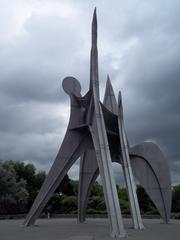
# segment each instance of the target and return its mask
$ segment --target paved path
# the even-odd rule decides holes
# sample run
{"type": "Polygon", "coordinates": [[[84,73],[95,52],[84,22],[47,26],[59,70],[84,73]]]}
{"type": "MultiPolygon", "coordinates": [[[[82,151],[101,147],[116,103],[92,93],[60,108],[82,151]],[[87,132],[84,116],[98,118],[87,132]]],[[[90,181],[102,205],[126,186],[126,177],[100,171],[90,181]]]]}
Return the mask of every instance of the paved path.
{"type": "MultiPolygon", "coordinates": [[[[93,240],[110,240],[109,233],[109,227],[107,219],[88,219],[87,223],[81,224],[77,223],[76,219],[39,219],[36,223],[37,225],[33,227],[22,227],[23,220],[0,220],[0,240],[93,240]]],[[[141,231],[132,229],[131,224],[131,220],[125,219],[124,222],[127,230],[128,236],[128,240],[180,240],[180,220],[172,220],[169,225],[163,224],[161,220],[144,219],[143,221],[146,228],[141,231]]]]}

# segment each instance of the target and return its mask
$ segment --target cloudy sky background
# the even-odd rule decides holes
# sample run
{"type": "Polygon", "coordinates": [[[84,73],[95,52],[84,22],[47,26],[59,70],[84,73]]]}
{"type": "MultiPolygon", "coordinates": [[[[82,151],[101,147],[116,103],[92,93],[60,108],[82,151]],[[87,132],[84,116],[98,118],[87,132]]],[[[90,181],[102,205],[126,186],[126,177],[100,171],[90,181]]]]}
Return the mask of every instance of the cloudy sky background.
{"type": "MultiPolygon", "coordinates": [[[[64,77],[71,75],[80,80],[84,94],[88,89],[89,75],[90,31],[94,5],[97,6],[98,16],[98,39],[101,98],[103,98],[106,76],[109,72],[116,94],[121,89],[124,105],[125,123],[130,143],[134,144],[144,141],[153,141],[159,144],[167,157],[171,172],[172,180],[174,184],[180,183],[180,55],[180,0],[174,0],[169,1],[163,0],[117,0],[107,1],[59,0],[0,0],[0,160],[14,159],[35,164],[37,169],[48,171],[56,155],[62,140],[68,123],[69,111],[69,98],[63,91],[61,85],[64,77]]],[[[70,173],[70,177],[77,178],[78,174],[78,164],[75,164],[70,173]]],[[[116,176],[120,175],[121,171],[116,168],[115,172],[116,176]]]]}

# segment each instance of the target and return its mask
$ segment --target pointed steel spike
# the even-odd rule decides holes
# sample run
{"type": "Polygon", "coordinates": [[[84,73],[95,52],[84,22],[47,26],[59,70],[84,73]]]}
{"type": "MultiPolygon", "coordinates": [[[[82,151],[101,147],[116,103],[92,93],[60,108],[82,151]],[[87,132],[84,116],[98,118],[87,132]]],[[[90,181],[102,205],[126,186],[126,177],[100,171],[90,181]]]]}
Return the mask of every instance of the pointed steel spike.
{"type": "Polygon", "coordinates": [[[105,92],[104,99],[103,103],[108,110],[115,114],[117,114],[117,104],[114,92],[110,79],[109,75],[107,75],[107,79],[105,92]]]}
{"type": "Polygon", "coordinates": [[[108,73],[107,75],[107,82],[108,86],[112,89],[113,95],[114,93],[110,79],[110,77],[108,73]]]}
{"type": "MultiPolygon", "coordinates": [[[[122,121],[123,119],[123,111],[122,98],[121,91],[119,91],[118,96],[118,103],[119,111],[121,119],[122,121]]],[[[126,138],[128,149],[130,148],[129,140],[128,139],[127,134],[125,131],[126,138]]]]}
{"type": "Polygon", "coordinates": [[[90,84],[89,86],[90,90],[93,90],[93,93],[96,92],[98,99],[99,97],[99,87],[98,70],[98,58],[97,41],[97,22],[96,9],[95,7],[92,23],[92,42],[91,51],[91,55],[90,64],[91,62],[90,71],[90,84]]]}
{"type": "Polygon", "coordinates": [[[94,11],[92,25],[92,47],[96,47],[97,45],[97,20],[96,9],[95,7],[94,11]]]}

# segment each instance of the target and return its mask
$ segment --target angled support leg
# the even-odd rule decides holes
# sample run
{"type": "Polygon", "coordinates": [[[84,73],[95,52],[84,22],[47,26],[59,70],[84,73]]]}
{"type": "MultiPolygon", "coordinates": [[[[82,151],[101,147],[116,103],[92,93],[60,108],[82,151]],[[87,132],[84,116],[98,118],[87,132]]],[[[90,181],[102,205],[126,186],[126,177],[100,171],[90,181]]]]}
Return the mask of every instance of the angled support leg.
{"type": "MultiPolygon", "coordinates": [[[[108,75],[106,86],[106,88],[104,100],[104,104],[108,110],[109,110],[116,115],[117,115],[118,128],[119,132],[121,155],[121,161],[123,169],[123,172],[128,193],[128,197],[131,210],[133,225],[135,229],[144,229],[140,213],[139,205],[137,197],[135,185],[133,176],[131,166],[129,155],[129,151],[128,148],[129,148],[125,131],[124,127],[123,116],[123,112],[121,100],[121,96],[119,94],[119,107],[117,104],[115,96],[110,80],[109,76],[108,75]]],[[[119,161],[120,163],[120,158],[119,161]]]]}
{"type": "Polygon", "coordinates": [[[129,154],[129,152],[126,135],[125,133],[123,119],[123,115],[122,102],[121,95],[119,92],[119,96],[118,103],[119,101],[118,112],[118,120],[119,132],[120,142],[122,154],[122,163],[123,171],[127,188],[130,205],[133,223],[135,229],[143,229],[144,227],[143,225],[139,207],[138,199],[137,198],[136,189],[134,181],[129,154]]]}
{"type": "MultiPolygon", "coordinates": [[[[82,223],[83,222],[85,221],[86,210],[87,206],[88,198],[91,190],[96,179],[99,174],[99,170],[95,152],[94,148],[93,150],[85,152],[81,158],[80,165],[79,185],[78,200],[79,198],[78,205],[78,221],[82,223]]],[[[110,83],[109,77],[108,75],[107,81],[105,94],[103,103],[105,107],[109,110],[114,113],[116,107],[114,104],[114,95],[112,95],[111,89],[109,85],[110,83]]]]}
{"type": "Polygon", "coordinates": [[[29,225],[33,225],[35,221],[40,214],[50,198],[72,165],[77,159],[86,149],[88,142],[88,136],[86,135],[77,134],[76,132],[71,131],[67,131],[64,140],[55,160],[55,161],[51,168],[49,173],[40,190],[25,220],[24,225],[29,226],[29,225]]]}
{"type": "Polygon", "coordinates": [[[127,235],[125,231],[120,208],[115,181],[112,169],[112,164],[110,152],[107,139],[107,135],[106,135],[102,112],[99,104],[99,114],[97,111],[96,120],[93,125],[92,129],[90,129],[92,136],[97,160],[100,174],[102,181],[105,197],[108,214],[110,222],[111,232],[111,236],[117,239],[125,238],[127,235]]]}
{"type": "Polygon", "coordinates": [[[99,174],[99,171],[97,162],[95,152],[94,150],[88,150],[81,156],[80,163],[80,167],[79,182],[78,201],[78,220],[81,224],[82,223],[85,221],[85,214],[87,206],[88,201],[88,197],[92,188],[93,185],[96,179],[99,174]]]}

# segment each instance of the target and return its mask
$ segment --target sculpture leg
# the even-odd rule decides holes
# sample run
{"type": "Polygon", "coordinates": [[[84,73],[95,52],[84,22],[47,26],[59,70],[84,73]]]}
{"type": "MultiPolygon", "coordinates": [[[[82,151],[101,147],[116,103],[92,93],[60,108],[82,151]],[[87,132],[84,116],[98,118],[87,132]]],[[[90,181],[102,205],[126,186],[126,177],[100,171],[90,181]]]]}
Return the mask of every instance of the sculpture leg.
{"type": "MultiPolygon", "coordinates": [[[[107,207],[111,230],[111,236],[117,239],[123,238],[127,236],[126,232],[125,231],[120,208],[118,195],[112,169],[112,163],[107,138],[105,131],[105,128],[104,121],[101,119],[103,121],[99,122],[98,121],[93,124],[93,128],[90,129],[91,131],[92,136],[94,144],[95,151],[101,178],[107,207]]],[[[102,117],[102,111],[100,109],[100,114],[102,117]]],[[[95,120],[100,120],[100,116],[98,115],[98,119],[95,120]]]]}
{"type": "Polygon", "coordinates": [[[134,181],[134,177],[132,171],[130,159],[129,154],[128,144],[126,135],[124,127],[123,116],[123,109],[122,104],[121,93],[119,93],[118,102],[118,124],[119,132],[120,142],[122,157],[122,163],[123,171],[125,179],[128,195],[131,211],[133,224],[135,229],[142,229],[144,228],[141,217],[139,205],[137,197],[135,184],[134,181]]]}
{"type": "Polygon", "coordinates": [[[78,220],[81,224],[82,223],[85,221],[85,217],[88,200],[89,195],[93,185],[98,175],[99,175],[99,171],[97,162],[95,152],[94,150],[88,150],[81,156],[80,163],[79,185],[78,198],[78,220]]]}
{"type": "Polygon", "coordinates": [[[135,176],[139,182],[145,190],[157,208],[161,216],[166,223],[168,223],[170,219],[171,205],[171,187],[170,174],[168,166],[165,158],[158,146],[152,143],[148,142],[149,143],[145,143],[136,145],[130,149],[130,153],[132,169],[135,176]]]}
{"type": "Polygon", "coordinates": [[[48,201],[68,171],[72,165],[82,153],[82,152],[86,150],[86,146],[88,145],[88,135],[84,136],[80,134],[76,134],[76,132],[71,131],[67,131],[64,140],[58,153],[55,161],[51,168],[49,173],[42,186],[29,212],[25,220],[24,225],[28,226],[34,224],[34,223],[36,219],[40,214],[48,201]]]}
{"type": "MultiPolygon", "coordinates": [[[[99,174],[99,170],[94,149],[93,150],[89,150],[84,153],[81,157],[80,162],[79,184],[78,199],[78,221],[81,223],[85,222],[86,211],[87,207],[88,199],[91,190],[99,174]]],[[[120,160],[118,159],[111,159],[118,162],[119,164],[120,162],[120,160]]]]}

